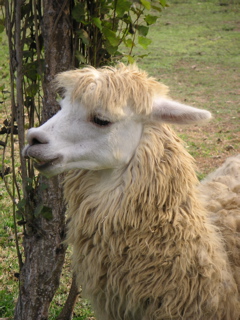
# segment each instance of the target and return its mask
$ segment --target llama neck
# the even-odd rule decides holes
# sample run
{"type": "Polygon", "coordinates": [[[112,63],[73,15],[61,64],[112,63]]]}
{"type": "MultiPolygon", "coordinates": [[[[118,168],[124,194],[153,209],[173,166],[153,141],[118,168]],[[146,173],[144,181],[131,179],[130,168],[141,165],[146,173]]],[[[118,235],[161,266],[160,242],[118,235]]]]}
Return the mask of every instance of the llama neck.
{"type": "Polygon", "coordinates": [[[111,305],[115,314],[122,308],[125,314],[141,310],[142,304],[137,295],[130,295],[131,289],[141,293],[142,301],[151,301],[151,296],[155,300],[163,318],[177,318],[182,315],[187,319],[237,319],[234,309],[236,305],[236,286],[229,271],[226,254],[219,236],[214,228],[207,220],[205,212],[199,203],[195,193],[196,179],[191,158],[184,150],[175,134],[164,127],[146,128],[141,143],[127,168],[105,172],[97,172],[81,171],[70,174],[65,182],[65,193],[69,206],[69,230],[67,239],[73,246],[73,265],[84,292],[89,295],[97,309],[103,310],[106,305],[111,305]],[[131,297],[130,301],[125,301],[125,297],[131,297]],[[106,296],[102,296],[104,292],[108,292],[106,296]]]}
{"type": "Polygon", "coordinates": [[[95,229],[99,223],[101,224],[111,224],[110,228],[116,230],[119,228],[124,229],[128,226],[139,229],[148,224],[152,230],[167,223],[172,223],[177,220],[183,215],[187,222],[192,214],[196,215],[194,208],[198,205],[195,194],[195,189],[197,181],[194,171],[192,158],[185,151],[176,135],[169,128],[161,127],[150,127],[146,126],[141,143],[137,150],[135,155],[127,167],[113,170],[96,172],[88,171],[84,171],[74,172],[68,176],[65,185],[65,195],[69,205],[69,215],[73,216],[77,215],[80,223],[83,229],[87,228],[86,232],[94,232],[86,221],[90,218],[94,217],[95,229]]]}
{"type": "MultiPolygon", "coordinates": [[[[234,297],[236,288],[228,268],[226,255],[219,236],[214,228],[207,220],[205,212],[197,199],[195,188],[197,181],[193,168],[192,159],[184,150],[175,134],[164,127],[146,127],[141,144],[138,148],[134,157],[126,168],[106,173],[84,171],[74,172],[68,176],[65,185],[65,193],[69,206],[69,223],[68,242],[72,244],[74,249],[73,262],[76,273],[84,291],[97,301],[104,291],[108,291],[108,297],[116,296],[121,287],[121,297],[131,296],[127,290],[133,287],[141,293],[146,302],[154,294],[161,302],[161,316],[178,318],[179,314],[184,314],[186,319],[200,319],[198,310],[203,310],[205,319],[223,319],[223,314],[233,312],[236,299],[232,298],[231,302],[226,302],[225,297],[234,297]],[[150,272],[146,279],[148,286],[141,287],[144,282],[135,280],[142,275],[144,268],[150,272]],[[194,300],[196,304],[194,309],[191,305],[194,300]]],[[[132,300],[122,306],[126,313],[131,309],[141,310],[141,305],[137,296],[133,295],[132,300]]]]}

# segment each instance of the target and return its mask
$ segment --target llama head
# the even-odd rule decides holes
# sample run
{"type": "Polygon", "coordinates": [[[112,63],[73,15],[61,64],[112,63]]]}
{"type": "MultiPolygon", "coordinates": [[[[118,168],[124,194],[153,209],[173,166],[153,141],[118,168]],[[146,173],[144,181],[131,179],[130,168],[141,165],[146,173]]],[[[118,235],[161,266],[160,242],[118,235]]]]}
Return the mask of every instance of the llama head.
{"type": "Polygon", "coordinates": [[[121,63],[117,68],[107,68],[95,69],[91,67],[72,71],[67,71],[57,75],[55,82],[56,89],[62,89],[64,97],[60,104],[62,108],[59,112],[40,127],[29,129],[27,136],[28,144],[23,151],[24,156],[35,160],[35,165],[38,170],[47,176],[52,176],[73,169],[84,169],[91,170],[112,169],[128,164],[134,153],[141,139],[144,125],[153,121],[158,121],[160,126],[163,122],[182,124],[196,123],[210,118],[211,114],[207,111],[198,109],[167,99],[167,87],[150,77],[135,66],[127,67],[121,63]]]}

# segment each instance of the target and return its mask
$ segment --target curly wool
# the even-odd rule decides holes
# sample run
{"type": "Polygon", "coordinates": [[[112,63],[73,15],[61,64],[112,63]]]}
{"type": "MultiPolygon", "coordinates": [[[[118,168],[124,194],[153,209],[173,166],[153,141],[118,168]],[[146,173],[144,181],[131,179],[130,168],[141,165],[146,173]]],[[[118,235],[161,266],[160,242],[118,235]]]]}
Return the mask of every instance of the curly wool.
{"type": "Polygon", "coordinates": [[[240,155],[233,157],[226,160],[224,164],[214,172],[207,177],[202,183],[200,187],[200,191],[205,202],[205,206],[207,209],[212,222],[219,227],[224,238],[233,274],[238,287],[238,291],[240,292],[240,155]]]}
{"type": "Polygon", "coordinates": [[[65,183],[65,196],[69,206],[69,220],[67,241],[73,245],[73,266],[84,293],[92,302],[98,320],[161,320],[174,319],[197,320],[238,320],[240,315],[239,293],[230,266],[220,231],[212,224],[200,202],[197,187],[198,183],[194,171],[193,160],[183,147],[179,139],[169,127],[152,122],[145,123],[142,139],[134,156],[128,166],[123,170],[118,169],[108,172],[79,170],[68,174],[65,183]]]}

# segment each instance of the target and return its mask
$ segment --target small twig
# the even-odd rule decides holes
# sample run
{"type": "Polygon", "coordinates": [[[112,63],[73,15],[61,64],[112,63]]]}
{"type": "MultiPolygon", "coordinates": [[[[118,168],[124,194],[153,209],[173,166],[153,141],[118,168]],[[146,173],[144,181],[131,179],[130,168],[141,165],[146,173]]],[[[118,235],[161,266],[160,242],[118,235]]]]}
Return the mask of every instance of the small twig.
{"type": "MultiPolygon", "coordinates": [[[[4,172],[5,167],[4,163],[6,150],[6,146],[3,150],[2,157],[2,178],[6,189],[8,194],[10,197],[13,203],[15,200],[13,196],[12,192],[5,177],[4,172]]],[[[5,140],[5,145],[7,145],[8,138],[8,134],[7,133],[5,140]]]]}
{"type": "Polygon", "coordinates": [[[116,29],[115,28],[116,11],[117,5],[118,0],[115,0],[114,3],[113,18],[112,23],[113,21],[112,26],[112,30],[116,29]]]}

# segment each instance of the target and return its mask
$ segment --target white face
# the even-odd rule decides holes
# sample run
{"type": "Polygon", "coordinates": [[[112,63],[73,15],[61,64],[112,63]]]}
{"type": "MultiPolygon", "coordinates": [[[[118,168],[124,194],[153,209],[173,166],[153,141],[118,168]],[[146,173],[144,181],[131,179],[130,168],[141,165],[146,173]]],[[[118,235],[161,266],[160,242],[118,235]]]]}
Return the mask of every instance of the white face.
{"type": "Polygon", "coordinates": [[[72,105],[68,98],[61,101],[62,109],[53,117],[44,124],[38,128],[33,128],[28,131],[27,138],[29,145],[24,148],[23,153],[24,157],[29,157],[35,160],[35,167],[46,176],[52,176],[73,169],[101,170],[118,168],[127,164],[133,156],[136,149],[140,141],[145,121],[150,119],[155,121],[171,123],[184,124],[188,124],[200,122],[209,119],[212,115],[207,111],[184,105],[174,101],[157,97],[154,101],[151,115],[145,116],[135,115],[127,106],[123,111],[122,115],[117,118],[100,110],[96,110],[94,114],[89,114],[83,106],[76,103],[72,105]]]}
{"type": "Polygon", "coordinates": [[[33,128],[28,131],[27,138],[29,144],[23,151],[24,155],[35,160],[35,167],[46,176],[52,176],[71,169],[84,169],[93,170],[112,169],[127,164],[133,155],[140,141],[143,126],[138,117],[133,115],[127,107],[124,115],[117,119],[113,119],[109,114],[98,111],[90,115],[82,105],[75,105],[69,106],[69,101],[65,98],[61,103],[62,109],[53,117],[41,126],[37,128],[33,128]]]}

